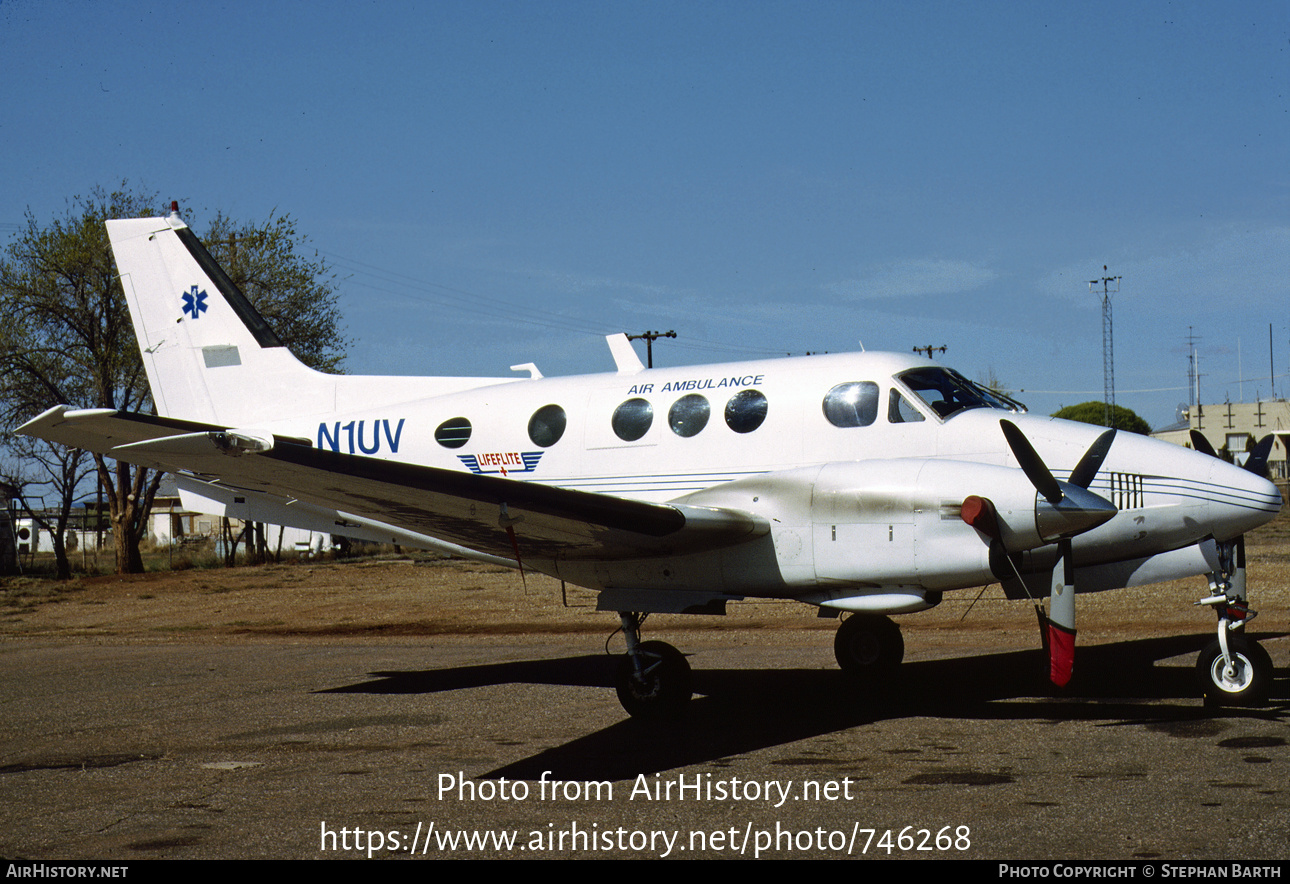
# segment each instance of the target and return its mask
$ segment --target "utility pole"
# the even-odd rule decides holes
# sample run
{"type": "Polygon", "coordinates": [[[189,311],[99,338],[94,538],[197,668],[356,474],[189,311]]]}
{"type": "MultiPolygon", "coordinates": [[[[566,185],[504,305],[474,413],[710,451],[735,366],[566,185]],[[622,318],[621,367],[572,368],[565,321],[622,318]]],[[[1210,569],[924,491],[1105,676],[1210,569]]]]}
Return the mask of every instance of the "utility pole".
{"type": "Polygon", "coordinates": [[[943,354],[948,350],[947,346],[945,345],[938,347],[931,345],[921,346],[923,347],[916,346],[912,347],[912,352],[919,353],[925,353],[927,358],[931,359],[934,352],[939,352],[943,354]]]}
{"type": "MultiPolygon", "coordinates": [[[[1102,302],[1104,374],[1104,426],[1114,427],[1113,418],[1115,402],[1113,352],[1112,312],[1110,295],[1118,293],[1121,277],[1104,276],[1100,280],[1096,279],[1089,282],[1090,292],[1097,293],[1095,286],[1100,282],[1102,286],[1101,298],[1102,302]],[[1114,289],[1109,288],[1111,283],[1117,284],[1114,289]]],[[[1104,273],[1108,272],[1108,268],[1104,264],[1104,273]]]]}
{"type": "Polygon", "coordinates": [[[673,329],[667,332],[647,331],[637,335],[627,335],[628,340],[644,339],[647,343],[647,368],[652,368],[652,344],[655,339],[662,338],[676,338],[677,334],[673,329]]]}

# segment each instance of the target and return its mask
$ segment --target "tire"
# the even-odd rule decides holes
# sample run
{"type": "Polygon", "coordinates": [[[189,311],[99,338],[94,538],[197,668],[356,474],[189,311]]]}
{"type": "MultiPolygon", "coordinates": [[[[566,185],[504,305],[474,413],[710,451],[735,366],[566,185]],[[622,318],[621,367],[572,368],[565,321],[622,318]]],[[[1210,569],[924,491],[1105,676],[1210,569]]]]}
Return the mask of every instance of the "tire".
{"type": "Polygon", "coordinates": [[[648,641],[640,644],[638,653],[642,656],[644,679],[639,678],[631,655],[625,655],[620,659],[617,683],[617,694],[622,705],[631,717],[656,720],[677,718],[686,710],[692,694],[691,669],[683,654],[671,645],[660,641],[648,641]]]}
{"type": "Polygon", "coordinates": [[[1259,704],[1266,699],[1273,676],[1273,664],[1267,652],[1253,640],[1239,636],[1230,636],[1228,640],[1236,671],[1230,676],[1226,671],[1219,642],[1215,638],[1201,653],[1195,666],[1201,691],[1207,703],[1226,706],[1259,704]]]}
{"type": "Polygon", "coordinates": [[[886,678],[895,675],[903,659],[904,645],[899,627],[886,616],[855,614],[843,621],[836,632],[834,647],[836,660],[846,676],[860,679],[886,678]]]}

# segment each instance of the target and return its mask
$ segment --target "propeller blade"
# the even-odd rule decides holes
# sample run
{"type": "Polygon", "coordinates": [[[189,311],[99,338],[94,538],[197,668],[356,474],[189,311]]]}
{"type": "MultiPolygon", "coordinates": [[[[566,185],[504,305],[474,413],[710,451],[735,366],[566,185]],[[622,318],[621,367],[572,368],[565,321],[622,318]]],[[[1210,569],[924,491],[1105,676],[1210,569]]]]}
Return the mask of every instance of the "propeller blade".
{"type": "Polygon", "coordinates": [[[1085,489],[1088,489],[1104,461],[1114,440],[1117,430],[1109,429],[1098,437],[1082,457],[1070,475],[1069,483],[1085,489]]]}
{"type": "Polygon", "coordinates": [[[1073,578],[1072,544],[1069,538],[1059,541],[1059,559],[1053,567],[1049,614],[1045,619],[1044,644],[1049,654],[1050,669],[1049,678],[1057,687],[1066,687],[1072,676],[1076,633],[1075,624],[1075,590],[1073,578]]]}
{"type": "Polygon", "coordinates": [[[1197,451],[1214,457],[1218,457],[1217,453],[1206,437],[1198,430],[1192,429],[1189,433],[1193,449],[1197,451]]]}
{"type": "MultiPolygon", "coordinates": [[[[1098,436],[1073,469],[1068,482],[1062,483],[1055,478],[1019,428],[1009,420],[1000,420],[1001,428],[1018,464],[1047,504],[1036,503],[1036,525],[1042,538],[1058,542],[1059,555],[1051,573],[1048,615],[1040,613],[1041,636],[1049,657],[1049,678],[1057,687],[1065,687],[1072,677],[1075,645],[1075,593],[1072,537],[1106,522],[1117,513],[1116,506],[1088,490],[1104,462],[1116,435],[1116,429],[1109,429],[1098,436]]],[[[975,505],[968,507],[965,500],[964,521],[988,522],[987,511],[975,505]]]]}
{"type": "Polygon", "coordinates": [[[1275,440],[1273,434],[1268,434],[1256,444],[1250,453],[1244,465],[1245,469],[1256,475],[1265,476],[1267,472],[1267,462],[1275,440]]]}
{"type": "Polygon", "coordinates": [[[1063,499],[1064,495],[1057,481],[1019,428],[1011,422],[1005,419],[1000,421],[1002,431],[1020,467],[1040,494],[1051,504],[1057,504],[1063,499]]]}

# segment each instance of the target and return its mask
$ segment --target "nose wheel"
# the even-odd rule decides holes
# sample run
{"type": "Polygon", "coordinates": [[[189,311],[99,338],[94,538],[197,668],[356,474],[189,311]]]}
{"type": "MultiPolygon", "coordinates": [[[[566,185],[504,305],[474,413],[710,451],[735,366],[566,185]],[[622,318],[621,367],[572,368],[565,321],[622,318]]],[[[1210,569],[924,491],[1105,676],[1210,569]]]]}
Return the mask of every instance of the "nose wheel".
{"type": "Polygon", "coordinates": [[[1210,578],[1211,594],[1196,604],[1212,606],[1218,616],[1217,637],[1201,652],[1196,665],[1197,680],[1206,703],[1214,705],[1254,705],[1266,700],[1274,672],[1271,658],[1261,646],[1242,631],[1247,622],[1256,616],[1256,612],[1250,609],[1246,597],[1245,552],[1243,538],[1218,545],[1220,567],[1210,578]]]}
{"type": "Polygon", "coordinates": [[[1225,706],[1258,704],[1266,699],[1273,672],[1273,666],[1270,656],[1258,643],[1243,637],[1231,636],[1229,640],[1226,655],[1219,640],[1212,641],[1199,656],[1196,666],[1198,682],[1207,703],[1225,706]]]}

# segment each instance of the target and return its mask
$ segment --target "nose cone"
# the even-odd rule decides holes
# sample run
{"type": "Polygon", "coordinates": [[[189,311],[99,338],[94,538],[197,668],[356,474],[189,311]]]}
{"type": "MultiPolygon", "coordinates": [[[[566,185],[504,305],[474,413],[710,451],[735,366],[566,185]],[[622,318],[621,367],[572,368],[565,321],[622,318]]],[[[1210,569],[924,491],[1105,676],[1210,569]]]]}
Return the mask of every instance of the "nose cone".
{"type": "Polygon", "coordinates": [[[1211,531],[1218,541],[1231,540],[1250,530],[1266,523],[1276,516],[1282,505],[1282,499],[1275,485],[1266,479],[1242,468],[1208,456],[1209,463],[1207,496],[1211,531]]]}

